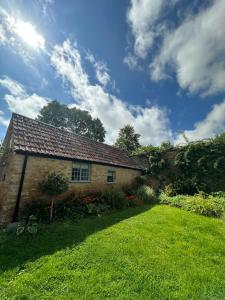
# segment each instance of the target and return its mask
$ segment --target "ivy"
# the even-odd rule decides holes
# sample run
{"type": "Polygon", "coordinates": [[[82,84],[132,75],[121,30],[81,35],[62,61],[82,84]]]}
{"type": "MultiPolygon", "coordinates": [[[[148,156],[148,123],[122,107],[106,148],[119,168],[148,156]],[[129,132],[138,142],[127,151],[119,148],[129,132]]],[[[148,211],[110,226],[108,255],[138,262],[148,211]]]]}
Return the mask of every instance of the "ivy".
{"type": "Polygon", "coordinates": [[[162,157],[162,154],[160,150],[158,149],[159,150],[154,149],[156,150],[152,150],[149,155],[149,164],[148,173],[151,175],[156,175],[165,168],[166,164],[167,164],[166,160],[162,157]]]}
{"type": "MultiPolygon", "coordinates": [[[[205,141],[201,141],[193,143],[189,143],[187,146],[173,148],[176,154],[173,163],[175,168],[172,172],[168,170],[167,178],[170,177],[171,183],[176,194],[193,194],[199,191],[210,192],[221,190],[225,190],[225,139],[223,135],[223,138],[219,137],[205,141]]],[[[165,148],[161,147],[157,147],[149,153],[149,167],[148,174],[155,176],[165,174],[165,170],[169,165],[165,154],[172,150],[170,147],[165,148]]]]}

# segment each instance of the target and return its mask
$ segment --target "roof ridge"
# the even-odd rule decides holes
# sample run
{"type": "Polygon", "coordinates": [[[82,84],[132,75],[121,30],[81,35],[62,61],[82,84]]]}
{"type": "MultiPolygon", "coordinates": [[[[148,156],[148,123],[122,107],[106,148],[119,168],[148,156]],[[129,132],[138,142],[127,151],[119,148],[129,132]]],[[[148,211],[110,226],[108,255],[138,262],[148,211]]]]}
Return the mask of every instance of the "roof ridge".
{"type": "Polygon", "coordinates": [[[66,133],[69,133],[73,135],[81,137],[81,138],[89,140],[89,141],[103,145],[118,151],[118,152],[122,152],[122,153],[127,155],[127,157],[131,158],[126,152],[118,148],[102,142],[96,141],[88,137],[80,135],[80,134],[75,133],[71,131],[68,131],[64,128],[57,127],[53,125],[49,124],[46,123],[38,120],[33,119],[30,117],[28,117],[18,113],[12,112],[12,118],[17,115],[24,118],[28,119],[34,122],[40,123],[46,126],[51,127],[57,130],[60,130],[66,133]]]}

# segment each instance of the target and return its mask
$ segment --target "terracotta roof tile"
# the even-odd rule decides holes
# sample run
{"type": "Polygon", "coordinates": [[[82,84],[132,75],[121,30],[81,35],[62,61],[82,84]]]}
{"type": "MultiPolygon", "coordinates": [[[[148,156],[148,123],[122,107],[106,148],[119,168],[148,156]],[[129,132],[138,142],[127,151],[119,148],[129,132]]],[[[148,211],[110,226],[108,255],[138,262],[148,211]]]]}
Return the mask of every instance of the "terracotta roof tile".
{"type": "Polygon", "coordinates": [[[140,169],[136,162],[123,151],[109,145],[94,141],[90,139],[50,125],[25,117],[14,113],[12,117],[12,121],[14,141],[14,150],[17,152],[26,152],[32,154],[46,155],[66,159],[74,159],[90,161],[112,165],[125,167],[129,168],[140,169]]]}

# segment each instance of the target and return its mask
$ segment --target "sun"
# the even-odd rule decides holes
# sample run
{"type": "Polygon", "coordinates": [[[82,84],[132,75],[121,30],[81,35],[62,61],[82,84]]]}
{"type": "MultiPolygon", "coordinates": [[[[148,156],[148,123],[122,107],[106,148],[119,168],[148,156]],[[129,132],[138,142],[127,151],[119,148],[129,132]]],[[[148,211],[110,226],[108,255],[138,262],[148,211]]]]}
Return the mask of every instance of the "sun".
{"type": "Polygon", "coordinates": [[[45,40],[42,35],[38,34],[35,28],[31,23],[20,20],[14,20],[13,25],[13,31],[20,37],[29,45],[34,48],[39,49],[44,49],[45,47],[45,40]]]}

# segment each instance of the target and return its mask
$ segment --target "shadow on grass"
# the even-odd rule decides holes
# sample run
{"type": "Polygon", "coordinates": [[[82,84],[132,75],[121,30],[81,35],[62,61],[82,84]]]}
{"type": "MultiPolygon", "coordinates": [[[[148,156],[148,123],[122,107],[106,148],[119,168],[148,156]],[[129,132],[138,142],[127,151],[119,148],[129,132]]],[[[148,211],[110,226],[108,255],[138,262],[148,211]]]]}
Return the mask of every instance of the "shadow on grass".
{"type": "Polygon", "coordinates": [[[0,272],[2,272],[17,267],[21,270],[26,262],[31,262],[43,256],[52,254],[57,251],[69,247],[76,246],[82,242],[90,235],[113,225],[123,220],[127,219],[144,212],[153,207],[145,205],[137,208],[130,208],[108,214],[101,217],[95,217],[83,218],[76,221],[68,221],[56,222],[50,225],[41,225],[40,230],[36,235],[25,234],[21,236],[17,236],[13,233],[9,234],[0,232],[0,272]]]}

